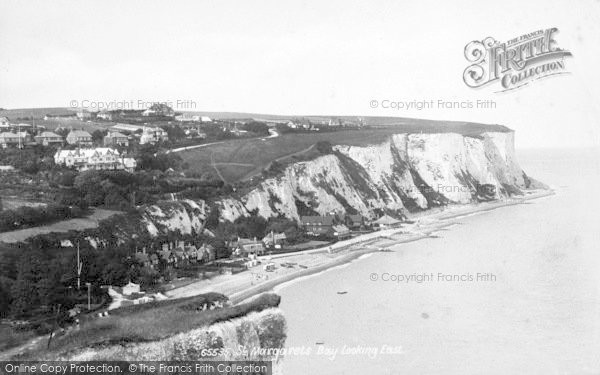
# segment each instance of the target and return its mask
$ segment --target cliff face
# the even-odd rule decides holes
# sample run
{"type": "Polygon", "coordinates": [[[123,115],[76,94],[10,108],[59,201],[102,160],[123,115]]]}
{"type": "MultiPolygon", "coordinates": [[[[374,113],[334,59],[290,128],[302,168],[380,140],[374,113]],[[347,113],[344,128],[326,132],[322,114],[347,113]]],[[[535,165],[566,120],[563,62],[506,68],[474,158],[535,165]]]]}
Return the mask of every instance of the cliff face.
{"type": "MultiPolygon", "coordinates": [[[[255,210],[265,218],[281,215],[298,220],[302,214],[325,214],[333,211],[343,213],[359,213],[368,218],[376,218],[382,211],[411,212],[423,210],[442,204],[464,204],[483,199],[500,199],[508,196],[522,194],[524,189],[545,187],[529,177],[522,170],[516,160],[514,145],[514,132],[486,132],[476,137],[452,133],[398,134],[391,136],[383,143],[366,146],[337,145],[333,147],[333,152],[308,161],[291,164],[278,176],[264,180],[256,187],[238,199],[226,198],[217,202],[222,220],[232,221],[255,210]]],[[[184,234],[202,231],[209,211],[204,201],[180,200],[147,207],[141,213],[142,223],[151,235],[179,230],[184,234]]]]}
{"type": "Polygon", "coordinates": [[[271,217],[281,214],[294,219],[307,212],[325,214],[333,211],[342,212],[357,212],[372,219],[380,210],[397,210],[418,211],[444,203],[464,204],[481,199],[481,187],[485,186],[486,198],[495,199],[522,193],[523,189],[543,186],[527,177],[516,162],[513,132],[486,132],[475,138],[453,133],[425,134],[397,134],[380,144],[362,147],[354,146],[334,146],[334,152],[309,161],[292,164],[280,176],[266,180],[239,200],[228,199],[220,202],[221,218],[230,221],[255,209],[262,217],[271,217]]]}
{"type": "Polygon", "coordinates": [[[141,217],[141,221],[150,235],[155,236],[161,233],[173,232],[178,230],[183,234],[190,234],[194,232],[198,233],[202,232],[207,214],[207,208],[205,202],[201,200],[197,201],[189,200],[180,200],[176,201],[168,201],[160,202],[160,204],[147,206],[140,213],[141,217]]]}

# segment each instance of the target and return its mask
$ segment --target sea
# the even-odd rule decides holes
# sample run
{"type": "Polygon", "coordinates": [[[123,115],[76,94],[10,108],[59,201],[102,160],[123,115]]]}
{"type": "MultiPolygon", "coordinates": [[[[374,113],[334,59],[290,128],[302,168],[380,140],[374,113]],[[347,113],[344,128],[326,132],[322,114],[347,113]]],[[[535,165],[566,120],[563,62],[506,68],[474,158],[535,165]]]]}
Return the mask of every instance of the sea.
{"type": "Polygon", "coordinates": [[[600,374],[600,201],[596,190],[600,188],[600,151],[592,149],[537,150],[518,151],[519,162],[527,174],[553,187],[555,195],[460,218],[455,225],[438,232],[436,237],[393,246],[390,252],[375,253],[315,276],[301,279],[278,288],[287,322],[286,354],[281,361],[282,374],[528,374],[561,375],[600,374]]]}

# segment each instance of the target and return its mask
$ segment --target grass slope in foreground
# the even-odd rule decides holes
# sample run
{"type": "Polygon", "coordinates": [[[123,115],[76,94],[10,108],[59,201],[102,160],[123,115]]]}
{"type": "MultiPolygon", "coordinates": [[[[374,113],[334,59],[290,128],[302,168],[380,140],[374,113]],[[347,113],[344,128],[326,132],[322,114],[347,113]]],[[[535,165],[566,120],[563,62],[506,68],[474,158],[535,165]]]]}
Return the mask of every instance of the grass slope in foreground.
{"type": "Polygon", "coordinates": [[[79,329],[68,330],[66,334],[53,339],[49,348],[45,348],[47,340],[40,341],[41,348],[25,354],[22,359],[52,359],[85,348],[100,348],[112,345],[123,345],[158,341],[190,330],[241,317],[253,312],[259,312],[279,305],[281,299],[278,295],[270,293],[264,294],[248,302],[233,306],[228,305],[212,310],[203,310],[207,303],[213,303],[217,301],[226,302],[227,297],[217,293],[210,293],[192,297],[173,300],[167,300],[138,305],[134,305],[111,310],[109,317],[84,319],[79,329]]]}

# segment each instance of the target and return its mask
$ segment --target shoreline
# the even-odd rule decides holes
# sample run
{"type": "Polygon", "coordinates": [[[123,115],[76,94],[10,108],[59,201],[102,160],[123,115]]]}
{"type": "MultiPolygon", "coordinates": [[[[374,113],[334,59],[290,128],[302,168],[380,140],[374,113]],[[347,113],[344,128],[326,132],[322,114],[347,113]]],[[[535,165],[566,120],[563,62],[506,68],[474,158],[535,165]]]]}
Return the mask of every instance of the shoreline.
{"type": "Polygon", "coordinates": [[[350,263],[363,255],[376,252],[383,248],[400,244],[412,242],[431,237],[433,233],[447,227],[456,225],[458,219],[504,207],[525,203],[530,200],[546,197],[556,194],[555,189],[531,191],[524,196],[497,201],[475,204],[460,205],[435,212],[425,213],[414,218],[414,224],[405,224],[399,228],[383,230],[362,235],[321,248],[277,255],[258,257],[263,263],[285,258],[284,262],[293,262],[299,264],[313,263],[306,268],[279,268],[270,273],[263,270],[261,265],[251,268],[246,272],[234,275],[222,275],[212,280],[201,280],[182,287],[168,291],[167,295],[173,299],[191,296],[211,291],[222,293],[228,296],[232,304],[239,304],[265,292],[272,291],[275,287],[292,282],[297,279],[314,275],[342,265],[350,263]],[[332,252],[327,252],[330,247],[332,252]]]}

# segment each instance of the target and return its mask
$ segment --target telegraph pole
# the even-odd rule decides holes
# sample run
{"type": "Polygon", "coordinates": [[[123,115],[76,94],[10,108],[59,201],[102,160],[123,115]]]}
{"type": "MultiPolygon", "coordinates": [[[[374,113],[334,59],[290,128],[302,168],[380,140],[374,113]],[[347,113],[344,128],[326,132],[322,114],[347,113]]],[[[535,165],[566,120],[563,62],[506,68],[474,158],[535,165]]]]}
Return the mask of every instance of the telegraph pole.
{"type": "Polygon", "coordinates": [[[91,310],[91,298],[90,293],[91,283],[87,282],[86,282],[88,298],[88,311],[91,310]]]}
{"type": "Polygon", "coordinates": [[[82,263],[80,260],[80,246],[78,241],[77,243],[77,286],[78,292],[80,289],[80,279],[82,267],[82,263]]]}

